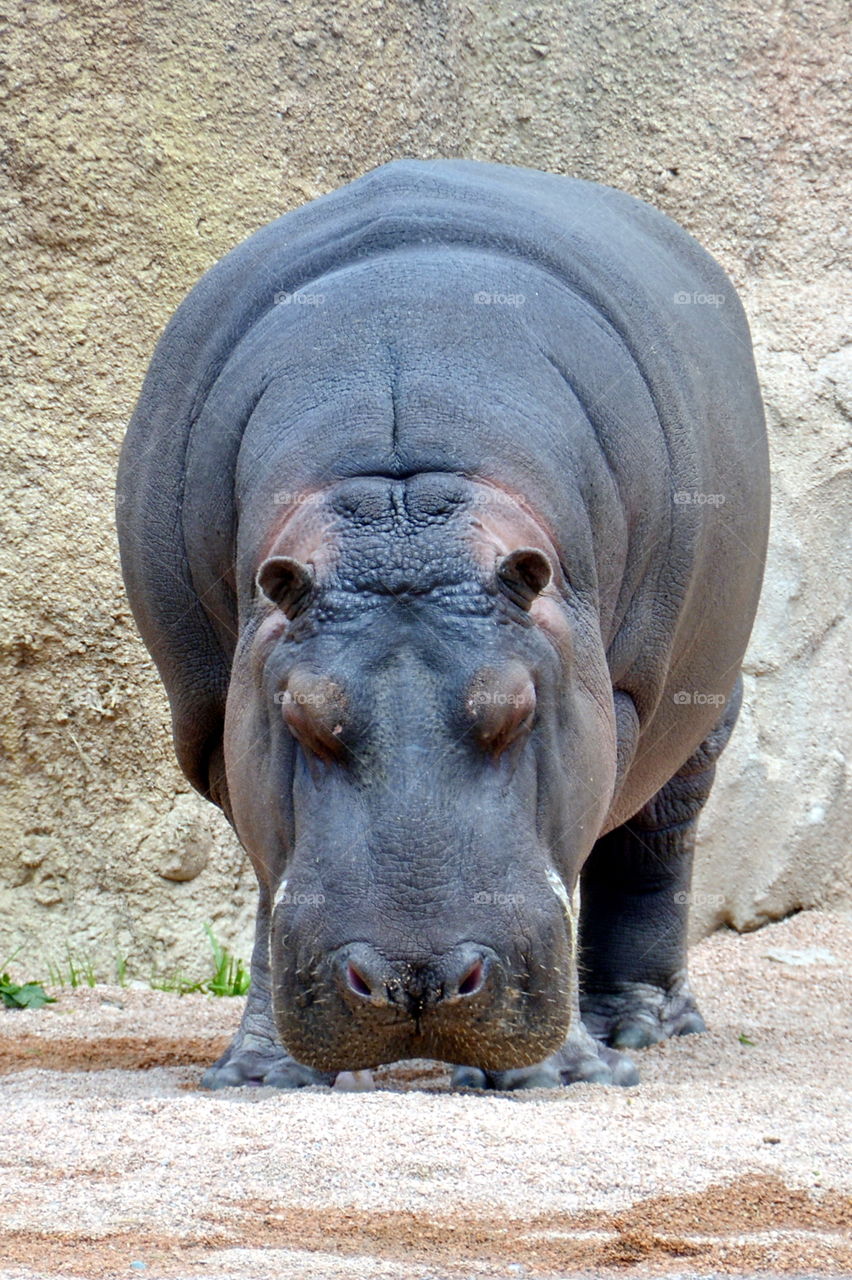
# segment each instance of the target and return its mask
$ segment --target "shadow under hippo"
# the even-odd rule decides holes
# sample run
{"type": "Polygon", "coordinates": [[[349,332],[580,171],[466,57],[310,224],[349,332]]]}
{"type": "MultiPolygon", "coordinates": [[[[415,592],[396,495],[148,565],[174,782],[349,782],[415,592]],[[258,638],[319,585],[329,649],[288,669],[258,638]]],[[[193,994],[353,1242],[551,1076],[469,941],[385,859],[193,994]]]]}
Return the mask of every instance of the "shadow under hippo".
{"type": "Polygon", "coordinates": [[[639,1079],[625,1050],[704,1028],[686,977],[686,928],[695,826],[739,708],[739,670],[759,596],[768,525],[768,463],[762,410],[745,314],[726,275],[686,232],[651,207],[611,188],[529,170],[460,160],[391,163],[263,228],[204,275],[175,314],[156,350],[122,450],[117,509],[123,571],[135,618],[170,696],[177,758],[191,783],[225,812],[258,872],[259,904],[249,1000],[233,1045],[204,1076],[205,1085],[330,1083],[404,1057],[452,1062],[457,1085],[500,1088],[639,1079]]]}

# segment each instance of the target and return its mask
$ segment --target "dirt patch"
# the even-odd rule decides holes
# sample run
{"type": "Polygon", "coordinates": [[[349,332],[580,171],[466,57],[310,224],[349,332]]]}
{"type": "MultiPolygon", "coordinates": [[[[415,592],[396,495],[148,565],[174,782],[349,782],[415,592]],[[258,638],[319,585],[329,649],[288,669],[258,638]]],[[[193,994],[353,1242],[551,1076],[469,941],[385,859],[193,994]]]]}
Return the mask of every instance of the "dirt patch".
{"type": "Polygon", "coordinates": [[[70,1264],[92,1278],[109,1277],[126,1268],[128,1257],[146,1258],[157,1274],[167,1278],[188,1267],[207,1267],[225,1250],[244,1247],[359,1258],[443,1268],[447,1274],[512,1267],[533,1274],[548,1274],[557,1269],[618,1269],[630,1274],[640,1262],[645,1274],[665,1275],[688,1259],[696,1273],[754,1270],[780,1275],[800,1273],[806,1257],[808,1273],[829,1275],[852,1266],[852,1249],[840,1234],[852,1221],[852,1202],[844,1195],[829,1192],[818,1200],[771,1177],[746,1177],[728,1186],[712,1185],[699,1195],[654,1197],[620,1214],[547,1214],[525,1219],[361,1211],[325,1209],[312,1213],[282,1205],[251,1202],[232,1208],[228,1223],[210,1221],[209,1229],[181,1237],[130,1231],[110,1240],[33,1231],[0,1234],[0,1247],[8,1263],[29,1263],[36,1252],[45,1275],[60,1275],[70,1264]]]}
{"type": "Polygon", "coordinates": [[[88,1041],[77,1036],[47,1039],[36,1034],[24,1034],[13,1039],[5,1036],[0,1039],[0,1074],[34,1068],[61,1071],[147,1070],[155,1067],[178,1066],[197,1064],[207,1066],[224,1052],[228,1042],[228,1037],[220,1037],[214,1040],[201,1036],[179,1038],[138,1036],[119,1036],[88,1041]]]}
{"type": "MultiPolygon", "coordinates": [[[[844,1226],[852,1225],[852,1201],[846,1196],[831,1193],[818,1202],[805,1193],[787,1188],[779,1179],[750,1177],[728,1186],[712,1186],[696,1195],[655,1197],[619,1214],[536,1215],[530,1219],[437,1216],[418,1219],[409,1214],[389,1213],[324,1212],[320,1220],[306,1221],[304,1213],[255,1203],[243,1206],[248,1221],[256,1220],[266,1245],[276,1247],[297,1239],[301,1249],[323,1251],[333,1245],[334,1251],[457,1266],[476,1261],[519,1263],[543,1271],[559,1267],[591,1267],[652,1259],[658,1261],[688,1257],[716,1263],[720,1251],[729,1250],[728,1232],[766,1234],[780,1230],[837,1236],[844,1226]],[[576,1239],[593,1233],[607,1236],[600,1240],[576,1239]]],[[[777,1250],[779,1240],[743,1243],[737,1250],[751,1267],[777,1250]]],[[[852,1248],[845,1250],[846,1261],[852,1266],[852,1248]]]]}

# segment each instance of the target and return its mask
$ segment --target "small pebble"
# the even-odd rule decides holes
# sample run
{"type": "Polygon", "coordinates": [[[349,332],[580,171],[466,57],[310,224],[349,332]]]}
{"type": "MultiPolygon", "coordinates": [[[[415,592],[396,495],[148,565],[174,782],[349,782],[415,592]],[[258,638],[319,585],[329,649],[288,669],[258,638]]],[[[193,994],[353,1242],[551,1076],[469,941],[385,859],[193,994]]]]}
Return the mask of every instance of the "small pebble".
{"type": "Polygon", "coordinates": [[[794,966],[804,966],[816,964],[839,965],[838,957],[827,948],[816,946],[802,948],[773,948],[763,953],[765,957],[778,963],[794,966]]]}
{"type": "Polygon", "coordinates": [[[333,1089],[343,1091],[373,1091],[376,1087],[370,1070],[360,1070],[352,1072],[339,1072],[333,1085],[333,1089]]]}

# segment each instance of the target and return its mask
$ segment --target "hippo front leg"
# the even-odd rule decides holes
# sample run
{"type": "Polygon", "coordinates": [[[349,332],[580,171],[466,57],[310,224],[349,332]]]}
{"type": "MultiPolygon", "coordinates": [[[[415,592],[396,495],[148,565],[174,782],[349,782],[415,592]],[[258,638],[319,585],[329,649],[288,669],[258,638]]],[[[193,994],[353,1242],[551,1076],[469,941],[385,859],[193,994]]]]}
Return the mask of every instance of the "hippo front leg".
{"type": "Polygon", "coordinates": [[[706,1030],[687,978],[687,929],[694,844],[698,818],[712,787],[716,763],[732,732],[740,707],[742,689],[739,679],[716,727],[689,760],[634,818],[598,841],[582,872],[581,947],[583,981],[580,1001],[584,1023],[593,1036],[616,1048],[637,1049],[674,1037],[706,1030]]]}
{"type": "Polygon", "coordinates": [[[279,1041],[272,1013],[269,962],[269,898],[267,890],[261,885],[251,966],[251,983],[244,1013],[238,1030],[227,1050],[203,1075],[200,1087],[213,1090],[227,1087],[251,1085],[290,1089],[316,1084],[329,1085],[333,1083],[336,1073],[318,1071],[298,1063],[288,1054],[279,1041]]]}

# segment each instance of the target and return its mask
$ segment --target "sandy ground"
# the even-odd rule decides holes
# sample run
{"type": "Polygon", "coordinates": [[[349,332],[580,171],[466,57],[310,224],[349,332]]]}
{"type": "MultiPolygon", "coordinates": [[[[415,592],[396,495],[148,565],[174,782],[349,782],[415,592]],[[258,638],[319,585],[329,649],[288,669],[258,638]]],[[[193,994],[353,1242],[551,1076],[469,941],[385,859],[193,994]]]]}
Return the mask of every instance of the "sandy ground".
{"type": "Polygon", "coordinates": [[[466,1280],[470,1278],[609,1276],[852,1276],[849,1072],[849,960],[852,955],[852,918],[810,911],[743,937],[724,931],[692,950],[692,978],[711,1031],[638,1053],[642,1085],[628,1090],[589,1085],[514,1095],[451,1093],[444,1069],[428,1063],[407,1063],[378,1073],[376,1092],[231,1090],[209,1095],[196,1088],[201,1066],[217,1055],[239,1015],[241,1001],[107,987],[60,993],[60,1002],[41,1011],[0,1013],[0,1158],[3,1194],[0,1222],[0,1280],[129,1276],[258,1280],[466,1280]]]}

